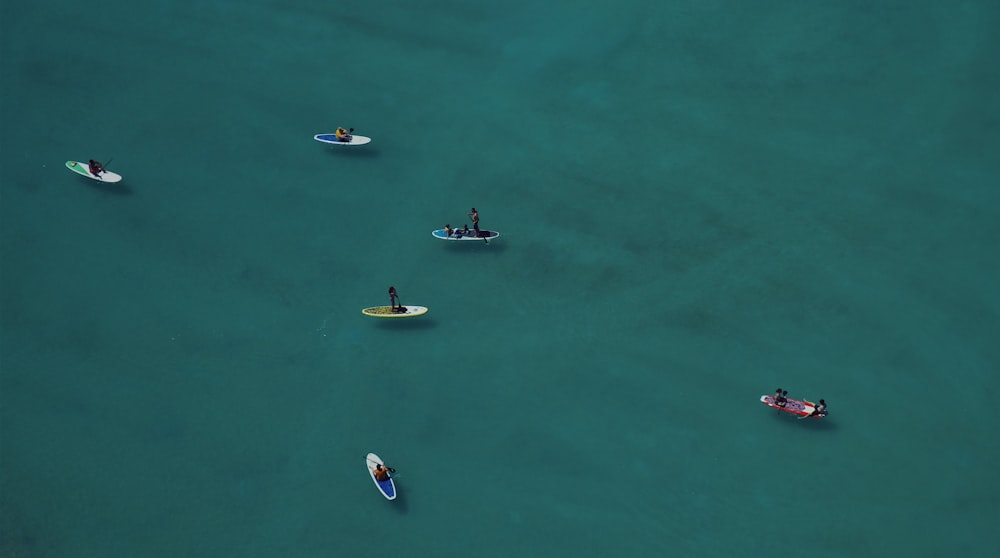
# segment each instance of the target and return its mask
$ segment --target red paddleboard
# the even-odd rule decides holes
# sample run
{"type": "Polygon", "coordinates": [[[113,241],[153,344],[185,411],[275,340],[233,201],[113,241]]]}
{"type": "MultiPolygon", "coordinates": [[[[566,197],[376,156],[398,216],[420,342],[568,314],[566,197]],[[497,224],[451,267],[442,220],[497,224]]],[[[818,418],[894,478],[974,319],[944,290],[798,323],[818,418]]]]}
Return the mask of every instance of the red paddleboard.
{"type": "MultiPolygon", "coordinates": [[[[773,395],[762,395],[760,401],[766,405],[775,409],[797,415],[801,417],[809,417],[816,407],[816,404],[812,402],[787,398],[785,406],[780,406],[776,404],[773,395]]],[[[827,415],[824,413],[811,416],[810,418],[821,418],[827,415]]]]}

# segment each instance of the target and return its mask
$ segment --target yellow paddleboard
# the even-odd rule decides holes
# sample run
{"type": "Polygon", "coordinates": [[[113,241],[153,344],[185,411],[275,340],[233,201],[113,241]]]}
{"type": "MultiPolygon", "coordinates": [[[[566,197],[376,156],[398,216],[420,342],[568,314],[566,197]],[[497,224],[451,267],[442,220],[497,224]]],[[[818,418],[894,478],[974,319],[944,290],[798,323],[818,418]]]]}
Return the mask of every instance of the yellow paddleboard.
{"type": "Polygon", "coordinates": [[[403,306],[404,312],[398,311],[398,306],[396,312],[393,311],[391,306],[378,306],[363,309],[362,312],[365,315],[380,318],[403,318],[419,316],[427,313],[429,308],[421,306],[403,306]]]}

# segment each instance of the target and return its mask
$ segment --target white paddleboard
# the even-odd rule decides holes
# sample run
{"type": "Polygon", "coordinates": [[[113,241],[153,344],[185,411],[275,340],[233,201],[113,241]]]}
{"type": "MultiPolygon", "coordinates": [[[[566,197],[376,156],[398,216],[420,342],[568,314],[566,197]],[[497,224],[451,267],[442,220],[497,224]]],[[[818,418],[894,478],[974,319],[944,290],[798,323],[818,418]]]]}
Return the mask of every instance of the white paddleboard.
{"type": "Polygon", "coordinates": [[[349,141],[343,141],[337,138],[335,133],[331,134],[318,134],[314,136],[315,140],[325,143],[339,145],[363,145],[371,142],[372,138],[355,134],[351,135],[349,141]]]}
{"type": "Polygon", "coordinates": [[[396,491],[393,479],[391,477],[385,481],[379,481],[376,477],[375,472],[376,468],[376,464],[381,465],[384,469],[385,465],[379,456],[373,453],[369,453],[366,457],[366,463],[371,477],[376,486],[386,499],[393,500],[396,498],[396,491]]]}
{"type": "Polygon", "coordinates": [[[78,174],[94,180],[111,183],[122,181],[122,176],[112,172],[105,170],[96,175],[92,174],[89,170],[89,164],[84,162],[70,161],[66,161],[66,167],[78,174]]]}

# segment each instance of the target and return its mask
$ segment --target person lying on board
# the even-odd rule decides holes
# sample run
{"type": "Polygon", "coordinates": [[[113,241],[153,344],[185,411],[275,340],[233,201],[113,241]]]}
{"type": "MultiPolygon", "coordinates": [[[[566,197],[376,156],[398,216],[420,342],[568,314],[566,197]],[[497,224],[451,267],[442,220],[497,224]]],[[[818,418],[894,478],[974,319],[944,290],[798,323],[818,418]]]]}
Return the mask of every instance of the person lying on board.
{"type": "Polygon", "coordinates": [[[820,399],[818,404],[810,414],[809,416],[817,416],[822,417],[826,416],[827,412],[827,407],[824,399],[820,399]]]}
{"type": "Polygon", "coordinates": [[[452,229],[450,224],[446,224],[444,229],[446,236],[450,238],[453,237],[459,239],[465,236],[470,236],[470,230],[467,224],[461,229],[452,229]]]}
{"type": "Polygon", "coordinates": [[[89,162],[89,170],[92,175],[100,177],[99,176],[100,173],[105,171],[104,167],[100,162],[90,159],[89,162]]]}
{"type": "Polygon", "coordinates": [[[338,141],[347,142],[351,141],[352,137],[350,132],[353,132],[353,128],[346,130],[342,127],[338,127],[335,133],[335,135],[338,141]]]}
{"type": "Polygon", "coordinates": [[[460,239],[471,234],[467,224],[466,224],[462,230],[454,229],[454,238],[460,239]]]}
{"type": "Polygon", "coordinates": [[[787,400],[786,396],[788,391],[784,391],[780,388],[778,388],[773,396],[774,401],[775,405],[781,407],[785,407],[787,400]]]}

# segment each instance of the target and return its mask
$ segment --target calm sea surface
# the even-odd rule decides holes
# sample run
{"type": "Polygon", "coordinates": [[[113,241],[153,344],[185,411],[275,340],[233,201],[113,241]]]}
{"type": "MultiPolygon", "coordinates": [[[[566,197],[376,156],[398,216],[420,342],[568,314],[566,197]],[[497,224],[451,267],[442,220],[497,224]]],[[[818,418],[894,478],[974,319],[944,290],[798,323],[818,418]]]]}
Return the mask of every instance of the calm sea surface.
{"type": "Polygon", "coordinates": [[[795,548],[816,557],[989,555],[1000,515],[996,413],[1000,361],[1000,64],[1000,5],[995,2],[608,1],[121,1],[2,0],[0,21],[0,556],[210,556],[269,557],[762,556],[795,548]],[[776,414],[757,401],[780,385],[793,397],[828,401],[830,414],[820,422],[776,414]],[[472,206],[501,237],[488,245],[440,242],[429,234],[446,223],[463,225],[472,206]],[[399,321],[365,318],[360,308],[388,303],[387,286],[396,285],[404,304],[429,306],[425,317],[399,321]],[[384,501],[367,475],[363,456],[372,450],[398,470],[399,500],[384,501]],[[88,180],[63,168],[66,161],[92,158],[125,177],[117,186],[88,180]],[[375,139],[364,147],[325,146],[311,139],[340,125],[375,139]]]}

